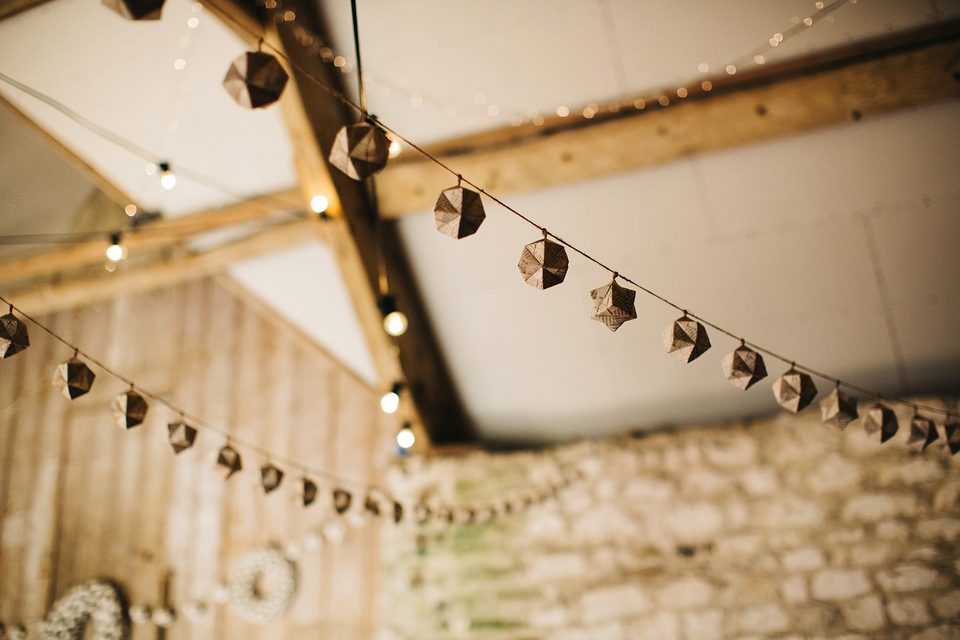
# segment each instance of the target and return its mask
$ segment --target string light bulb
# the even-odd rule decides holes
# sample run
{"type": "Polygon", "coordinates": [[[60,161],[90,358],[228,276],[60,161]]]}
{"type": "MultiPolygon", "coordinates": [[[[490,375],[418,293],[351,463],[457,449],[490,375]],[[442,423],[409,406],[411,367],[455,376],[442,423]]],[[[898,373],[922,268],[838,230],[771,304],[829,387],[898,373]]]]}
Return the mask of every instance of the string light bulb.
{"type": "Polygon", "coordinates": [[[169,190],[173,188],[176,184],[176,177],[173,173],[168,162],[161,162],[157,165],[161,172],[160,183],[163,188],[169,190]]]}
{"type": "Polygon", "coordinates": [[[115,232],[110,235],[110,240],[111,244],[106,248],[106,257],[112,262],[118,262],[124,258],[124,252],[123,248],[120,244],[120,232],[115,232]]]}
{"type": "Polygon", "coordinates": [[[315,195],[311,200],[310,205],[312,210],[316,213],[322,213],[326,211],[329,204],[328,200],[325,196],[321,195],[315,195]]]}
{"type": "Polygon", "coordinates": [[[409,422],[405,422],[402,428],[397,432],[396,440],[399,447],[404,450],[409,449],[415,442],[416,438],[409,422]]]}
{"type": "Polygon", "coordinates": [[[398,382],[395,382],[389,391],[382,396],[380,404],[383,411],[388,414],[392,414],[396,412],[399,407],[400,399],[399,394],[402,388],[402,383],[398,382]]]}
{"type": "Polygon", "coordinates": [[[383,295],[378,302],[378,306],[383,316],[383,323],[384,329],[388,335],[396,337],[404,334],[408,327],[408,320],[404,313],[397,308],[395,298],[389,295],[383,295]]]}
{"type": "Polygon", "coordinates": [[[392,138],[388,149],[389,157],[392,158],[396,157],[400,154],[402,150],[402,146],[401,142],[392,138]]]}

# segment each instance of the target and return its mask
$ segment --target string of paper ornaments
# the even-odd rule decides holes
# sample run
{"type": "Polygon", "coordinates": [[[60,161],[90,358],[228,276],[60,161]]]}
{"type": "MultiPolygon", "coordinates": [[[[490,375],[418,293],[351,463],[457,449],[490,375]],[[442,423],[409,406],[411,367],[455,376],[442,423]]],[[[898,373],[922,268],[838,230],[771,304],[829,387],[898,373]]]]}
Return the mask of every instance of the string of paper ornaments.
{"type": "MultiPolygon", "coordinates": [[[[481,198],[482,194],[541,231],[543,238],[523,247],[518,267],[525,282],[539,289],[545,289],[562,283],[569,268],[568,248],[611,273],[611,283],[590,291],[593,302],[592,316],[615,332],[624,323],[637,317],[634,301],[636,292],[616,283],[619,278],[682,312],[682,316],[664,330],[663,339],[667,352],[683,362],[690,363],[712,347],[705,326],[738,340],[741,344],[721,361],[724,375],[733,385],[745,391],[767,375],[763,354],[789,364],[789,369],[773,383],[773,392],[779,406],[796,414],[810,405],[818,393],[813,376],[833,381],[835,388],[820,404],[822,421],[842,429],[858,418],[856,400],[841,388],[846,388],[878,399],[864,413],[862,420],[865,430],[886,442],[898,432],[899,426],[895,413],[885,403],[898,403],[913,407],[908,445],[921,451],[940,438],[935,421],[921,415],[921,409],[943,415],[946,444],[954,455],[960,451],[960,422],[954,412],[938,407],[923,406],[898,398],[886,396],[807,367],[741,337],[692,313],[662,296],[646,288],[546,229],[460,174],[439,159],[367,113],[361,106],[272,47],[279,56],[361,115],[362,122],[342,127],[336,137],[328,158],[331,165],[355,180],[367,179],[383,169],[388,162],[390,141],[387,133],[400,140],[457,178],[457,185],[441,192],[434,209],[437,230],[458,240],[477,232],[485,216],[481,198]]],[[[805,19],[802,24],[808,27],[841,5],[839,1],[827,6],[817,2],[818,17],[805,19]]],[[[768,44],[769,48],[776,46],[784,39],[775,37],[768,44]]],[[[732,64],[727,73],[736,73],[732,64]]]]}
{"type": "MultiPolygon", "coordinates": [[[[248,449],[266,460],[259,470],[260,484],[265,494],[270,494],[281,486],[287,473],[272,461],[300,471],[299,496],[304,508],[313,505],[321,495],[316,478],[321,477],[331,483],[330,504],[337,515],[345,515],[353,506],[369,517],[387,517],[398,523],[410,516],[410,509],[382,488],[345,479],[270,451],[256,444],[232,435],[228,431],[186,411],[161,395],[137,387],[133,381],[83,351],[0,296],[0,301],[9,305],[9,312],[0,317],[0,360],[17,354],[29,347],[27,325],[14,314],[15,310],[27,320],[73,351],[73,356],[55,368],[51,383],[70,401],[90,392],[96,376],[84,359],[129,387],[111,400],[110,411],[116,423],[126,431],[144,423],[149,408],[147,397],[171,410],[176,417],[168,426],[168,442],[176,455],[194,446],[201,428],[225,438],[226,442],[218,451],[215,466],[225,481],[244,469],[243,459],[239,449],[248,449]],[[361,502],[355,501],[351,486],[365,494],[361,502]]],[[[531,489],[516,499],[506,499],[484,506],[469,506],[419,503],[412,507],[413,521],[420,525],[436,522],[443,524],[468,524],[522,511],[553,496],[583,475],[578,469],[562,471],[545,486],[531,489]]]]}

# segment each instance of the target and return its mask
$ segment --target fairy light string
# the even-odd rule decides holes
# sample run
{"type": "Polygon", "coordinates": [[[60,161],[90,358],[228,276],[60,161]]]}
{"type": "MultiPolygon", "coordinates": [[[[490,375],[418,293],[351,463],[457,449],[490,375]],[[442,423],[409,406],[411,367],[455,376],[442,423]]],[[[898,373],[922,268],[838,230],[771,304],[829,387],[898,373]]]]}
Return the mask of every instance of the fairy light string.
{"type": "MultiPolygon", "coordinates": [[[[669,105],[671,95],[684,99],[699,87],[704,91],[712,91],[713,83],[706,74],[711,66],[703,62],[698,68],[702,75],[680,87],[659,90],[642,99],[624,94],[609,99],[600,104],[593,102],[573,108],[563,105],[544,110],[533,107],[506,106],[487,103],[486,95],[478,93],[473,100],[454,98],[440,98],[406,86],[407,82],[393,82],[380,78],[369,71],[363,72],[357,63],[357,72],[371,85],[382,84],[381,94],[399,93],[414,105],[431,103],[449,116],[456,115],[460,109],[469,110],[492,117],[511,114],[509,123],[517,127],[528,121],[539,127],[545,123],[544,114],[554,113],[563,118],[580,111],[588,119],[606,113],[614,114],[630,107],[640,111],[653,104],[669,105]]],[[[752,64],[759,66],[767,63],[764,54],[823,20],[847,3],[856,4],[857,0],[835,0],[827,5],[821,1],[814,3],[816,10],[805,18],[792,16],[793,26],[776,33],[755,48],[717,67],[722,74],[733,75],[742,67],[752,64]]],[[[257,4],[272,12],[276,24],[291,23],[296,25],[295,34],[301,45],[345,74],[354,71],[354,65],[343,56],[337,54],[315,34],[308,32],[299,22],[294,11],[285,10],[282,0],[258,0],[257,4]]]]}

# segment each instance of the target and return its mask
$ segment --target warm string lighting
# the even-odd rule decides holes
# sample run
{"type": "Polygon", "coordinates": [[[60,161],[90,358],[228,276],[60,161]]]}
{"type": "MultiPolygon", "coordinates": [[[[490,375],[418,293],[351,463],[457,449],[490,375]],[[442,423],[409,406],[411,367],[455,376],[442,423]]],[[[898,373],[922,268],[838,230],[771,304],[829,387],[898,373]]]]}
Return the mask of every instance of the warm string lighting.
{"type": "MultiPolygon", "coordinates": [[[[543,248],[528,245],[521,260],[521,270],[529,283],[540,288],[559,284],[566,272],[565,254],[561,271],[556,271],[557,266],[543,263],[550,256],[557,260],[558,253],[550,248],[550,244],[570,250],[624,281],[635,286],[641,291],[682,312],[683,316],[664,337],[675,336],[667,346],[670,353],[682,354],[692,345],[690,352],[707,350],[706,326],[740,342],[741,346],[755,353],[761,353],[790,365],[790,369],[778,379],[773,388],[781,406],[798,412],[809,400],[798,403],[791,401],[794,396],[809,396],[808,378],[815,376],[865,395],[881,398],[887,402],[895,403],[944,415],[948,421],[954,417],[960,417],[957,413],[940,407],[922,406],[901,398],[886,396],[799,364],[771,350],[746,340],[738,335],[688,311],[676,303],[632,280],[576,246],[549,231],[480,186],[464,177],[432,154],[380,121],[375,124],[393,138],[400,141],[458,179],[458,185],[462,182],[490,199],[543,233],[543,248]]],[[[274,47],[274,51],[310,79],[346,105],[366,116],[364,109],[328,83],[286,56],[282,51],[274,47]]],[[[818,19],[824,17],[826,10],[834,10],[848,0],[838,0],[822,9],[818,6],[818,19]]],[[[669,96],[660,96],[659,102],[665,106],[670,103],[669,96]]],[[[771,41],[782,42],[786,35],[777,33],[771,41]]],[[[954,438],[947,439],[954,453],[952,445],[954,438]]],[[[960,439],[960,424],[956,428],[960,439]]]]}
{"type": "MultiPolygon", "coordinates": [[[[492,117],[509,114],[505,109],[512,111],[509,121],[512,126],[520,126],[526,123],[542,126],[546,121],[544,116],[554,114],[562,119],[579,112],[587,120],[605,114],[615,114],[626,109],[644,110],[651,102],[669,107],[671,95],[681,99],[688,97],[696,88],[709,93],[714,87],[713,81],[705,78],[696,79],[687,85],[655,92],[650,100],[621,96],[601,104],[591,103],[580,108],[561,105],[551,109],[504,107],[489,103],[485,94],[477,93],[472,101],[443,99],[430,96],[419,90],[409,88],[405,78],[394,83],[365,70],[363,80],[372,87],[380,87],[375,91],[384,96],[399,94],[408,100],[415,107],[428,103],[452,117],[465,110],[492,117]]],[[[857,0],[835,0],[829,4],[814,2],[815,11],[807,17],[792,16],[792,27],[776,33],[759,46],[724,65],[718,66],[728,75],[735,75],[739,69],[750,65],[763,66],[766,62],[765,52],[778,46],[788,39],[801,33],[847,3],[856,4],[857,0]]],[[[337,54],[327,45],[322,44],[319,38],[298,24],[295,15],[291,18],[287,17],[290,11],[284,11],[282,0],[258,0],[257,4],[273,11],[276,23],[291,22],[295,25],[294,34],[299,43],[323,61],[346,73],[354,72],[354,65],[346,57],[337,54]]],[[[700,63],[697,70],[702,74],[710,72],[710,64],[700,63]]],[[[402,149],[391,148],[391,154],[399,154],[402,149]]]]}

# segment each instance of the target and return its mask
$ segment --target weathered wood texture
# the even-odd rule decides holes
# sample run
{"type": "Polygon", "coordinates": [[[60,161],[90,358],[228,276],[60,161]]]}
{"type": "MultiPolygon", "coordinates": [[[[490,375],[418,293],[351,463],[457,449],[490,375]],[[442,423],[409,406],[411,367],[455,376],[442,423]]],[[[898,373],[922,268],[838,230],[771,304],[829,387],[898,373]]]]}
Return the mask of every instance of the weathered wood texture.
{"type": "MultiPolygon", "coordinates": [[[[829,51],[807,58],[712,78],[713,90],[707,93],[696,86],[683,101],[672,95],[668,107],[658,105],[658,93],[642,95],[647,105],[643,111],[629,109],[588,119],[578,115],[548,118],[542,126],[527,125],[486,132],[436,145],[428,150],[454,170],[497,195],[537,190],[649,167],[706,152],[767,140],[960,96],[960,21],[829,51]]],[[[381,214],[388,218],[432,208],[440,191],[451,186],[454,176],[413,151],[391,161],[379,177],[381,214]]]]}
{"type": "MultiPolygon", "coordinates": [[[[290,468],[281,488],[266,497],[258,484],[263,457],[242,450],[244,470],[225,483],[214,473],[213,460],[224,439],[201,429],[196,445],[175,457],[166,440],[166,423],[178,417],[153,402],[144,425],[124,433],[110,418],[107,406],[124,385],[99,371],[91,393],[70,402],[49,384],[55,365],[71,356],[69,350],[31,325],[31,348],[0,363],[0,620],[8,624],[40,620],[55,599],[80,581],[100,576],[116,579],[134,604],[159,605],[163,576],[172,571],[172,599],[175,606],[205,599],[214,613],[198,623],[180,614],[168,637],[245,639],[298,637],[369,638],[375,625],[379,525],[348,529],[344,543],[304,552],[297,565],[300,584],[293,608],[279,621],[260,628],[247,624],[223,606],[210,603],[213,587],[224,580],[231,559],[272,542],[301,540],[329,519],[329,480],[316,478],[325,494],[306,510],[297,500],[298,473],[290,468]]],[[[390,455],[394,425],[378,410],[376,393],[308,340],[215,279],[210,278],[47,316],[41,321],[146,387],[267,449],[358,482],[379,482],[390,455]]],[[[134,628],[134,640],[153,638],[157,628],[147,624],[134,628]]]]}

